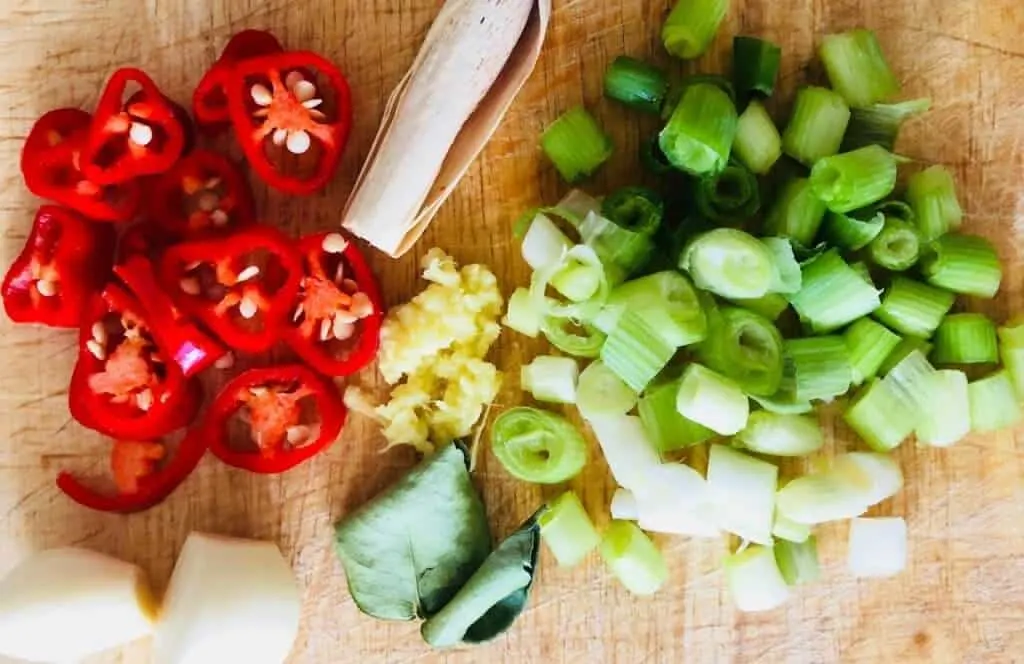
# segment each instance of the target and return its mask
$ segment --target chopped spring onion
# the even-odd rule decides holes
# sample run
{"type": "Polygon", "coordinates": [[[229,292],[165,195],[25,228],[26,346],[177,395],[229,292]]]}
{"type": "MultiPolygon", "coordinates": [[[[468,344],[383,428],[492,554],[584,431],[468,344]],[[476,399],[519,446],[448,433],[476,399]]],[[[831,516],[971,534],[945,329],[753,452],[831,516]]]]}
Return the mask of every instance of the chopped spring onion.
{"type": "Polygon", "coordinates": [[[784,347],[786,361],[792,364],[796,384],[795,389],[796,400],[829,400],[846,392],[849,388],[852,381],[852,373],[848,348],[842,336],[833,335],[807,338],[785,340],[784,347]]]}
{"type": "Polygon", "coordinates": [[[946,316],[936,331],[934,339],[934,349],[931,356],[932,360],[940,364],[972,364],[995,363],[999,361],[998,343],[995,324],[986,316],[979,313],[959,313],[946,316]]]}
{"type": "Polygon", "coordinates": [[[847,345],[852,373],[852,384],[858,386],[877,375],[882,365],[901,341],[901,337],[876,321],[866,317],[855,321],[844,333],[844,339],[847,345]]]}
{"type": "Polygon", "coordinates": [[[639,399],[638,412],[643,425],[655,447],[661,452],[669,452],[703,443],[715,435],[710,429],[686,418],[677,411],[676,402],[680,381],[676,381],[649,387],[639,399]]]}
{"type": "Polygon", "coordinates": [[[869,30],[860,29],[826,36],[821,43],[819,54],[833,88],[843,96],[852,107],[862,108],[885,100],[900,93],[900,85],[885,59],[875,33],[869,30]]]}
{"type": "Polygon", "coordinates": [[[534,337],[538,335],[543,318],[543,313],[537,309],[536,302],[531,296],[528,289],[520,287],[515,290],[508,300],[506,314],[502,321],[505,326],[515,330],[529,337],[534,337]]]}
{"type": "Polygon", "coordinates": [[[830,244],[846,250],[855,251],[867,246],[882,232],[886,219],[885,215],[881,212],[876,212],[858,219],[853,213],[844,214],[829,213],[824,225],[824,234],[830,244]]]}
{"type": "Polygon", "coordinates": [[[745,393],[769,397],[778,390],[782,378],[783,362],[783,339],[776,326],[769,320],[753,312],[741,308],[725,306],[708,312],[709,325],[708,336],[697,348],[698,356],[707,367],[735,381],[745,393]]]}
{"type": "Polygon", "coordinates": [[[916,433],[918,442],[933,447],[947,447],[957,442],[970,432],[971,424],[967,376],[963,372],[955,370],[937,370],[932,398],[925,404],[923,413],[917,426],[916,433]]]}
{"type": "Polygon", "coordinates": [[[613,519],[636,521],[639,516],[635,495],[632,492],[619,486],[613,495],[610,507],[610,512],[613,519]]]}
{"type": "Polygon", "coordinates": [[[653,470],[644,486],[634,491],[638,517],[638,524],[643,530],[701,537],[719,537],[721,532],[712,514],[711,492],[708,483],[698,471],[682,463],[665,463],[653,470]]]}
{"type": "Polygon", "coordinates": [[[896,200],[887,200],[870,207],[866,210],[872,213],[877,212],[881,212],[887,217],[895,218],[910,223],[916,223],[916,216],[912,207],[908,204],[902,201],[896,200]]]}
{"type": "Polygon", "coordinates": [[[610,286],[601,260],[592,248],[586,245],[577,245],[562,254],[561,259],[557,262],[535,270],[531,278],[530,293],[536,307],[547,315],[587,320],[598,312],[610,293],[610,286]],[[574,300],[571,296],[568,303],[548,299],[546,295],[547,287],[556,277],[560,277],[560,286],[577,295],[587,289],[596,281],[596,288],[590,297],[584,300],[574,300]],[[572,271],[570,278],[560,274],[571,267],[572,271]]]}
{"type": "Polygon", "coordinates": [[[868,284],[874,286],[874,281],[873,281],[870,269],[866,263],[862,261],[858,261],[850,264],[850,267],[868,284]]]}
{"type": "Polygon", "coordinates": [[[926,338],[931,336],[953,305],[956,297],[950,292],[900,276],[895,276],[886,292],[880,307],[875,313],[876,318],[901,334],[926,338]]]}
{"type": "Polygon", "coordinates": [[[922,352],[910,352],[886,374],[884,379],[887,383],[891,383],[900,395],[902,401],[909,405],[911,410],[922,412],[926,404],[932,397],[932,391],[934,387],[936,371],[922,352]]]}
{"type": "Polygon", "coordinates": [[[584,244],[593,248],[604,264],[606,270],[610,275],[611,280],[617,283],[637,271],[649,262],[654,248],[650,235],[645,232],[629,228],[613,220],[595,212],[589,212],[578,228],[584,244]]]}
{"type": "Polygon", "coordinates": [[[573,303],[584,302],[592,298],[601,287],[602,281],[607,279],[604,267],[574,259],[569,259],[550,279],[549,285],[573,303]]]}
{"type": "Polygon", "coordinates": [[[546,510],[542,511],[538,518],[541,537],[553,554],[560,567],[571,567],[576,565],[601,543],[601,537],[595,528],[577,494],[572,491],[566,491],[548,505],[546,510]]]}
{"type": "Polygon", "coordinates": [[[850,118],[850,109],[843,97],[832,90],[814,86],[800,88],[797,93],[791,117],[782,137],[784,152],[810,168],[821,158],[837,154],[850,118]]]}
{"type": "Polygon", "coordinates": [[[1018,423],[1021,418],[1019,398],[1015,391],[1013,382],[1006,370],[1000,370],[982,379],[970,382],[968,389],[972,431],[988,432],[1010,427],[1018,423]]]}
{"type": "Polygon", "coordinates": [[[539,401],[555,403],[572,404],[576,402],[577,392],[577,381],[580,377],[577,363],[574,359],[566,357],[546,356],[536,356],[532,362],[521,367],[521,387],[539,401]]]}
{"type": "Polygon", "coordinates": [[[703,425],[722,435],[734,435],[745,427],[749,414],[749,403],[747,397],[735,382],[697,363],[692,363],[686,369],[681,379],[676,404],[677,410],[688,419],[703,425]]]}
{"type": "Polygon", "coordinates": [[[730,595],[738,610],[745,612],[756,612],[772,610],[779,607],[789,599],[791,591],[779,568],[773,547],[753,545],[726,557],[724,561],[725,576],[730,595]]]}
{"type": "Polygon", "coordinates": [[[877,518],[855,518],[851,520],[849,534],[847,565],[849,570],[854,577],[865,578],[889,577],[903,571],[907,564],[907,529],[905,520],[900,517],[881,517],[877,518]]]}
{"type": "Polygon", "coordinates": [[[628,310],[639,316],[669,344],[675,347],[683,347],[703,340],[706,335],[706,317],[696,292],[686,277],[674,270],[659,272],[627,282],[613,289],[607,300],[605,307],[595,319],[593,323],[606,332],[613,330],[622,314],[628,310]]]}
{"type": "Polygon", "coordinates": [[[687,76],[682,80],[671,84],[669,91],[662,109],[662,119],[667,121],[669,119],[682,98],[684,93],[688,87],[699,84],[709,84],[717,87],[736,105],[736,93],[731,80],[723,76],[714,74],[696,74],[687,76]]]}
{"type": "Polygon", "coordinates": [[[1000,341],[1000,353],[1006,370],[1010,376],[1014,385],[1019,399],[1024,401],[1024,319],[1016,318],[997,330],[1000,341]]]}
{"type": "Polygon", "coordinates": [[[874,263],[882,268],[892,271],[903,271],[908,269],[918,261],[920,254],[920,240],[916,228],[911,224],[893,217],[886,217],[881,231],[871,242],[868,247],[868,253],[874,263]]]}
{"type": "Polygon", "coordinates": [[[539,270],[558,263],[566,252],[573,246],[573,242],[563,233],[551,219],[542,213],[537,213],[529,226],[523,239],[521,249],[524,260],[533,270],[539,270]]]}
{"type": "Polygon", "coordinates": [[[762,408],[767,411],[779,414],[792,415],[800,415],[813,412],[814,408],[813,404],[809,401],[797,401],[791,390],[780,390],[780,392],[770,397],[761,397],[754,395],[750,397],[762,408]]]}
{"type": "Polygon", "coordinates": [[[789,457],[808,455],[820,449],[825,442],[817,418],[800,415],[783,415],[760,410],[750,414],[747,426],[735,436],[734,442],[746,449],[761,454],[789,457]]]}
{"type": "Polygon", "coordinates": [[[695,285],[699,288],[727,298],[756,298],[765,295],[773,284],[776,277],[776,270],[774,258],[766,246],[756,238],[742,231],[728,228],[718,228],[702,234],[693,239],[680,255],[679,267],[690,273],[695,285]]]}
{"type": "Polygon", "coordinates": [[[770,291],[775,293],[790,294],[798,292],[802,284],[802,274],[800,265],[796,258],[792,245],[788,239],[780,237],[768,237],[761,240],[771,253],[774,260],[776,271],[776,277],[773,281],[770,291]]]}
{"type": "Polygon", "coordinates": [[[801,290],[790,297],[790,302],[803,320],[810,324],[815,332],[826,333],[844,326],[874,311],[880,304],[879,293],[842,259],[837,250],[829,250],[803,265],[801,290]]]}
{"type": "Polygon", "coordinates": [[[558,118],[546,129],[541,138],[541,145],[545,153],[554,164],[564,180],[571,183],[578,181],[596,171],[611,155],[614,148],[611,139],[587,110],[580,106],[571,109],[558,118]]]}
{"type": "Polygon", "coordinates": [[[574,426],[564,418],[556,414],[529,407],[516,407],[501,413],[492,424],[491,441],[494,454],[509,473],[519,479],[529,482],[548,484],[563,482],[577,475],[587,461],[587,444],[574,426]]]}
{"type": "Polygon", "coordinates": [[[788,585],[792,586],[812,583],[820,578],[820,569],[815,536],[811,535],[802,542],[797,543],[783,539],[775,543],[774,550],[776,561],[781,574],[788,585]]]}
{"type": "Polygon", "coordinates": [[[897,163],[893,154],[878,146],[867,146],[853,151],[822,158],[813,165],[810,178],[811,185],[815,193],[831,211],[843,213],[862,208],[882,200],[894,190],[897,176],[897,163]]]}
{"type": "Polygon", "coordinates": [[[604,75],[604,92],[607,97],[614,99],[636,109],[656,114],[660,113],[663,102],[668,89],[668,82],[664,71],[650,63],[620,54],[611,64],[604,75]]]}
{"type": "Polygon", "coordinates": [[[619,226],[629,230],[649,236],[654,235],[660,226],[664,215],[664,202],[658,193],[649,188],[633,186],[616,189],[601,202],[601,214],[619,226]]]}
{"type": "MultiPolygon", "coordinates": [[[[675,167],[697,176],[713,175],[722,171],[728,162],[737,126],[737,113],[732,99],[716,85],[708,83],[697,83],[686,87],[679,102],[660,135],[660,147],[667,158],[675,167]]],[[[703,3],[684,0],[677,6],[698,5],[703,3]]]]}
{"type": "Polygon", "coordinates": [[[954,292],[988,298],[993,297],[999,288],[1002,276],[1002,267],[998,256],[992,244],[984,238],[977,236],[948,233],[930,244],[921,262],[921,270],[929,284],[954,292]]]}
{"type": "Polygon", "coordinates": [[[855,452],[833,457],[830,468],[802,476],[789,482],[778,492],[777,503],[779,514],[795,522],[809,525],[853,518],[861,515],[870,507],[894,495],[903,487],[903,476],[897,463],[888,455],[875,453],[855,452]]]}
{"type": "Polygon", "coordinates": [[[782,295],[778,293],[770,293],[760,298],[746,299],[736,299],[730,300],[735,304],[740,307],[758,314],[772,321],[776,321],[789,306],[788,300],[782,295]]]}
{"type": "Polygon", "coordinates": [[[638,595],[650,595],[658,591],[667,579],[668,571],[662,554],[646,534],[635,524],[629,521],[613,520],[606,531],[600,545],[600,553],[608,567],[624,586],[632,593],[638,595]]]}
{"type": "Polygon", "coordinates": [[[888,451],[898,446],[912,433],[919,422],[921,414],[912,404],[908,404],[893,384],[885,380],[871,380],[854,397],[843,417],[847,423],[873,450],[888,451]]]}
{"type": "Polygon", "coordinates": [[[885,360],[878,371],[878,375],[886,375],[896,366],[911,353],[918,350],[923,356],[929,355],[933,345],[926,339],[920,337],[907,335],[903,337],[897,345],[885,360]]]}
{"type": "Polygon", "coordinates": [[[773,93],[781,61],[781,48],[772,42],[749,36],[735,36],[733,40],[733,60],[734,78],[737,90],[744,97],[755,93],[769,98],[773,93]]]}
{"type": "Polygon", "coordinates": [[[776,512],[772,532],[777,541],[782,540],[797,543],[805,542],[812,535],[812,529],[810,525],[795,522],[781,514],[778,509],[778,505],[776,505],[776,512]]]}
{"type": "Polygon", "coordinates": [[[579,357],[592,358],[598,357],[606,339],[605,334],[593,325],[584,322],[579,324],[575,323],[569,318],[547,316],[541,322],[541,331],[547,340],[558,349],[567,354],[579,357]]]}
{"type": "Polygon", "coordinates": [[[665,155],[661,148],[658,134],[640,143],[639,150],[641,163],[646,170],[652,174],[658,176],[665,175],[672,172],[674,168],[665,155]]]}
{"type": "Polygon", "coordinates": [[[952,174],[942,166],[935,165],[913,175],[909,178],[907,186],[907,199],[914,211],[921,236],[923,241],[929,242],[960,226],[963,216],[963,212],[956,193],[956,187],[952,174]]]}
{"type": "Polygon", "coordinates": [[[606,366],[636,392],[642,391],[675,355],[676,347],[666,342],[652,326],[639,314],[628,309],[620,317],[615,327],[609,334],[605,343],[600,352],[600,357],[606,366]]]}
{"type": "Polygon", "coordinates": [[[782,155],[782,143],[778,129],[762,104],[756,100],[751,102],[739,117],[733,145],[733,151],[738,159],[751,171],[760,175],[765,175],[782,155]]]}
{"type": "Polygon", "coordinates": [[[770,235],[787,237],[803,246],[812,246],[827,210],[826,205],[815,194],[808,178],[794,178],[787,182],[768,214],[765,223],[765,232],[770,235]]]}
{"type": "Polygon", "coordinates": [[[760,197],[758,183],[753,173],[740,165],[732,164],[725,167],[719,174],[701,179],[695,190],[695,197],[698,210],[706,220],[717,225],[740,225],[758,212],[760,208],[760,197]]]}
{"type": "Polygon", "coordinates": [[[605,415],[589,419],[588,422],[598,442],[610,471],[616,483],[624,488],[634,492],[642,488],[656,467],[661,466],[661,461],[645,430],[639,417],[625,415],[605,415]]]}
{"type": "Polygon", "coordinates": [[[729,4],[728,0],[679,0],[668,15],[662,28],[661,37],[667,51],[674,56],[684,59],[695,59],[708,50],[726,14],[729,4]]]}
{"type": "Polygon", "coordinates": [[[876,104],[866,107],[853,109],[847,131],[842,144],[842,151],[848,151],[869,145],[878,145],[890,151],[893,150],[900,130],[904,122],[912,117],[928,111],[931,105],[930,99],[923,98],[890,104],[876,104]]]}
{"type": "Polygon", "coordinates": [[[586,367],[579,376],[576,391],[576,404],[585,418],[609,414],[622,415],[632,410],[637,403],[637,393],[628,386],[612,371],[599,360],[586,367]]]}
{"type": "Polygon", "coordinates": [[[710,449],[707,476],[713,513],[719,527],[746,540],[762,544],[771,544],[778,476],[778,469],[775,465],[745,454],[725,445],[712,445],[710,449]]]}

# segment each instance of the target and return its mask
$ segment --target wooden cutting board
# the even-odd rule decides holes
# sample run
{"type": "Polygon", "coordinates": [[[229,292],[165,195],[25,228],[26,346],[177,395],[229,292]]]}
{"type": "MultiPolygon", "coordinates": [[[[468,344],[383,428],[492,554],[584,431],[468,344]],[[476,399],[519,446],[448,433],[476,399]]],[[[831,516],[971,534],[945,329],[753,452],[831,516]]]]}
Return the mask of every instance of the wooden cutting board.
{"type": "MultiPolygon", "coordinates": [[[[1020,432],[970,438],[947,452],[904,447],[897,453],[907,475],[907,489],[876,512],[906,516],[910,533],[910,568],[895,580],[857,582],[844,572],[845,526],[822,529],[823,580],[799,591],[785,609],[762,615],[739,615],[723,591],[722,544],[659,537],[671,569],[670,582],[655,598],[633,599],[611,578],[596,555],[574,570],[558,570],[545,553],[529,609],[507,636],[475,650],[439,656],[420,642],[417,625],[377,623],[356,611],[332,551],[332,523],[390,483],[415,461],[409,452],[382,453],[382,438],[356,416],[331,452],[281,478],[255,477],[208,460],[168,502],[144,514],[122,517],[89,512],[67,501],[52,484],[62,467],[104,473],[106,443],[68,418],[67,385],[75,351],[74,334],[0,323],[0,573],[32,550],[75,543],[143,564],[162,585],[187,533],[193,529],[275,540],[293,564],[304,588],[304,620],[291,662],[315,664],[355,662],[677,663],[682,662],[1020,662],[1024,648],[1024,496],[1020,432]]],[[[263,217],[292,233],[336,227],[342,205],[370,144],[387,95],[409,64],[439,4],[436,0],[222,0],[210,3],[162,0],[5,0],[0,5],[0,185],[1,263],[9,264],[23,243],[37,201],[23,189],[18,170],[18,153],[31,121],[50,108],[75,104],[90,109],[107,74],[120,64],[142,65],[173,98],[184,103],[231,33],[247,27],[272,29],[288,47],[317,49],[342,66],[354,89],[356,126],[341,171],[326,193],[306,199],[288,199],[255,185],[263,217]]],[[[997,241],[1007,268],[1004,288],[997,300],[969,304],[1000,319],[1024,308],[1020,232],[1024,225],[1024,9],[1018,0],[737,0],[713,52],[686,71],[721,72],[729,65],[729,35],[741,32],[764,36],[785,46],[780,88],[788,99],[796,86],[821,74],[811,57],[822,34],[858,26],[876,29],[894,68],[905,82],[905,97],[932,96],[934,111],[907,129],[899,146],[903,155],[952,167],[960,184],[969,229],[997,241]]],[[[404,301],[422,286],[415,273],[418,257],[437,244],[464,261],[492,265],[507,295],[528,278],[510,229],[522,209],[556,200],[566,189],[536,147],[541,129],[569,106],[586,103],[615,138],[618,153],[589,186],[595,193],[636,180],[638,144],[656,125],[602,99],[602,76],[609,59],[623,52],[667,62],[657,38],[669,0],[558,0],[545,54],[502,127],[413,252],[400,261],[371,257],[390,304],[404,301]]],[[[497,534],[503,536],[557,490],[514,482],[486,452],[476,474],[497,534]]],[[[542,344],[508,332],[497,343],[495,358],[510,377],[499,403],[515,404],[518,364],[543,348],[542,344]]],[[[604,462],[597,455],[573,485],[594,517],[604,523],[612,488],[604,462]]],[[[137,643],[94,662],[145,662],[149,643],[137,643]]],[[[856,445],[852,433],[829,418],[825,423],[837,449],[856,445]]],[[[370,369],[358,378],[367,385],[381,384],[370,369]]]]}

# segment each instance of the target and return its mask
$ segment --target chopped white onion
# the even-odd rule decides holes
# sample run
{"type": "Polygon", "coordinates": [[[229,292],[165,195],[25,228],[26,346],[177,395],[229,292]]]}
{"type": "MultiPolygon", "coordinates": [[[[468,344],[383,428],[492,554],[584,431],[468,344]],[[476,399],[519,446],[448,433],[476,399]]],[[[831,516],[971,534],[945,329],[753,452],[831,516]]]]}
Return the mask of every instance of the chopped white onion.
{"type": "Polygon", "coordinates": [[[885,517],[883,518],[854,518],[850,524],[848,551],[848,569],[856,577],[885,577],[892,576],[904,570],[907,563],[907,530],[905,520],[900,517],[885,517]]]}
{"type": "Polygon", "coordinates": [[[639,417],[624,415],[603,415],[590,418],[588,422],[596,437],[614,479],[621,486],[635,493],[638,489],[643,487],[661,464],[661,460],[646,432],[639,417]]]}

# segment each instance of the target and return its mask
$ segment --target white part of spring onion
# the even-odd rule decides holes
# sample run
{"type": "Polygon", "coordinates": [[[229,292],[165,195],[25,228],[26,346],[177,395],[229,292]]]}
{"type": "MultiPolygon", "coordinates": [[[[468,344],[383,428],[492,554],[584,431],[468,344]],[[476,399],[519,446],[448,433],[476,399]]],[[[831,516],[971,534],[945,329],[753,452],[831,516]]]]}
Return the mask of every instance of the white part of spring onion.
{"type": "Polygon", "coordinates": [[[590,213],[601,214],[601,204],[600,200],[579,189],[572,189],[557,204],[552,212],[565,218],[578,227],[590,213]]]}
{"type": "Polygon", "coordinates": [[[584,418],[590,418],[602,415],[625,415],[637,405],[638,394],[601,361],[597,360],[589,365],[580,373],[576,389],[576,404],[584,418]]]}
{"type": "Polygon", "coordinates": [[[506,314],[502,321],[503,325],[530,337],[536,337],[540,331],[544,316],[543,309],[536,306],[536,301],[532,298],[528,289],[520,287],[515,290],[508,300],[506,314]]]}
{"type": "Polygon", "coordinates": [[[564,254],[573,246],[573,242],[565,235],[551,219],[542,213],[538,213],[523,238],[521,249],[524,260],[534,270],[539,270],[557,263],[561,260],[564,254]]]}
{"type": "Polygon", "coordinates": [[[607,334],[612,332],[622,315],[628,310],[636,313],[669,344],[678,348],[702,341],[706,334],[706,317],[695,290],[686,277],[678,272],[671,270],[658,272],[621,284],[612,290],[603,309],[593,322],[600,329],[607,334]]]}
{"type": "Polygon", "coordinates": [[[523,390],[530,392],[536,400],[553,403],[574,404],[576,401],[579,372],[577,362],[573,358],[552,356],[537,356],[531,363],[521,367],[521,386],[523,390]]]}
{"type": "Polygon", "coordinates": [[[801,543],[806,541],[811,534],[812,530],[811,526],[807,524],[802,524],[791,520],[784,515],[780,513],[776,505],[776,511],[775,518],[772,529],[772,535],[776,538],[796,543],[801,543]]]}
{"type": "Polygon", "coordinates": [[[648,478],[648,482],[634,490],[639,526],[648,531],[712,538],[720,536],[720,531],[716,524],[713,513],[710,489],[708,483],[698,471],[682,463],[665,463],[658,467],[648,478]]]}
{"type": "Polygon", "coordinates": [[[661,464],[661,460],[648,437],[639,417],[624,415],[604,415],[587,420],[598,442],[613,477],[620,486],[634,492],[645,484],[648,478],[661,464]]]}
{"type": "Polygon", "coordinates": [[[889,455],[870,452],[854,452],[836,456],[828,469],[808,474],[791,481],[779,491],[777,497],[779,514],[792,521],[809,525],[857,517],[865,513],[868,508],[896,494],[903,487],[903,476],[897,463],[889,455]]]}
{"type": "Polygon", "coordinates": [[[756,411],[749,416],[747,426],[736,435],[735,441],[745,448],[757,453],[779,456],[803,456],[819,450],[825,442],[817,418],[811,416],[775,414],[769,411],[756,411]]]}
{"type": "Polygon", "coordinates": [[[575,245],[562,254],[559,260],[534,271],[531,279],[530,294],[536,308],[548,315],[584,320],[588,320],[599,312],[610,292],[610,287],[600,259],[591,247],[584,245],[575,245]],[[586,301],[560,302],[547,298],[546,291],[548,286],[556,276],[569,266],[579,271],[581,280],[588,280],[592,277],[597,279],[596,291],[586,301]]]}
{"type": "Polygon", "coordinates": [[[935,378],[935,386],[932,399],[924,405],[924,411],[916,429],[917,438],[920,443],[934,447],[947,447],[957,442],[971,431],[971,423],[967,375],[960,370],[937,370],[935,378]]]}
{"type": "Polygon", "coordinates": [[[767,545],[771,545],[778,477],[778,468],[772,464],[744,454],[724,445],[712,445],[710,450],[707,477],[716,521],[721,529],[753,542],[767,545]]]}
{"type": "Polygon", "coordinates": [[[761,297],[768,293],[777,279],[776,263],[767,246],[747,233],[731,228],[718,228],[699,235],[689,243],[680,256],[679,267],[688,272],[697,287],[729,299],[748,299],[761,297]]]}
{"type": "Polygon", "coordinates": [[[769,291],[773,293],[790,294],[799,292],[802,285],[802,274],[800,265],[796,258],[791,244],[788,239],[779,237],[769,237],[760,239],[772,254],[775,268],[775,274],[769,291]]]}
{"type": "Polygon", "coordinates": [[[693,363],[688,366],[683,375],[677,397],[677,409],[684,417],[703,425],[722,435],[734,435],[745,427],[749,416],[749,400],[735,382],[699,364],[693,363]]]}
{"type": "Polygon", "coordinates": [[[668,576],[667,566],[661,553],[652,541],[637,525],[627,521],[613,521],[606,531],[600,546],[600,554],[610,569],[619,580],[631,593],[639,595],[651,595],[661,588],[668,576]]]}
{"type": "Polygon", "coordinates": [[[907,564],[907,529],[905,520],[900,517],[886,517],[882,518],[854,518],[850,524],[847,565],[850,572],[856,577],[889,577],[903,571],[907,564]]]}
{"type": "Polygon", "coordinates": [[[540,534],[561,567],[572,567],[581,561],[586,555],[600,544],[601,538],[589,517],[577,494],[572,491],[567,491],[549,504],[547,509],[539,515],[540,534]]]}
{"type": "Polygon", "coordinates": [[[730,595],[738,610],[745,612],[755,612],[772,610],[780,606],[788,600],[791,592],[780,571],[772,547],[754,545],[727,557],[724,562],[725,575],[730,595]]]}
{"type": "Polygon", "coordinates": [[[635,521],[639,518],[639,514],[635,495],[626,488],[618,487],[613,495],[610,507],[610,514],[613,519],[624,520],[631,520],[635,521]]]}

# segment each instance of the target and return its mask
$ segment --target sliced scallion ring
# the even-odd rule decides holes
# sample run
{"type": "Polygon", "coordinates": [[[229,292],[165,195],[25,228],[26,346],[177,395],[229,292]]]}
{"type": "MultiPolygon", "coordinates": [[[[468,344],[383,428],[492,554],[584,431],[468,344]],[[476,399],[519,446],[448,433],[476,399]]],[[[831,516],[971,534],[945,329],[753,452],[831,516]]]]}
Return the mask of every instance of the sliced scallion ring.
{"type": "Polygon", "coordinates": [[[529,407],[517,407],[506,411],[497,417],[492,426],[491,437],[493,453],[510,474],[519,479],[529,482],[548,484],[563,482],[577,475],[581,471],[587,460],[586,443],[577,429],[566,419],[556,414],[529,407]]]}
{"type": "Polygon", "coordinates": [[[768,293],[776,278],[775,262],[771,253],[762,242],[745,232],[733,229],[719,228],[700,235],[690,242],[680,256],[679,267],[689,273],[697,287],[723,297],[744,299],[759,298],[768,293]]]}

